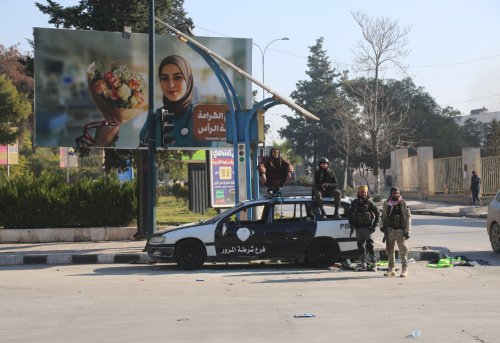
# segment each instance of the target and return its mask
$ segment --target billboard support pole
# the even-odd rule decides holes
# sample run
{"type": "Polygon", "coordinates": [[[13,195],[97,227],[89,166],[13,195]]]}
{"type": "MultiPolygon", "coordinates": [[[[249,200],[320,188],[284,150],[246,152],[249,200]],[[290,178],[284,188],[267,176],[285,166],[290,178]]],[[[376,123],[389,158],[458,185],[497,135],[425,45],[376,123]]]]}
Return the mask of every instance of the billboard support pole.
{"type": "MultiPolygon", "coordinates": [[[[147,238],[149,239],[156,230],[156,193],[157,173],[156,150],[156,139],[160,139],[156,135],[156,120],[151,120],[150,123],[151,126],[149,132],[153,133],[151,138],[148,143],[147,168],[149,176],[147,178],[147,211],[146,222],[147,238]]],[[[148,93],[149,111],[148,115],[154,117],[155,106],[154,102],[155,88],[154,70],[155,62],[155,39],[154,0],[149,0],[149,84],[148,93]]]]}

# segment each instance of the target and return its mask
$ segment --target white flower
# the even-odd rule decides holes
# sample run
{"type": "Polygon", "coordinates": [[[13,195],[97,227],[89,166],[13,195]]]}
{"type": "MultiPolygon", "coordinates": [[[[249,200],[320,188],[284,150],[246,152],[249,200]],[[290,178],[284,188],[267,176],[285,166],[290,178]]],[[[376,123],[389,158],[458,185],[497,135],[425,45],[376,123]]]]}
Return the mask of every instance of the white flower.
{"type": "Polygon", "coordinates": [[[117,90],[119,97],[124,101],[128,101],[128,99],[131,95],[132,91],[131,90],[128,86],[127,84],[122,84],[117,90]]]}

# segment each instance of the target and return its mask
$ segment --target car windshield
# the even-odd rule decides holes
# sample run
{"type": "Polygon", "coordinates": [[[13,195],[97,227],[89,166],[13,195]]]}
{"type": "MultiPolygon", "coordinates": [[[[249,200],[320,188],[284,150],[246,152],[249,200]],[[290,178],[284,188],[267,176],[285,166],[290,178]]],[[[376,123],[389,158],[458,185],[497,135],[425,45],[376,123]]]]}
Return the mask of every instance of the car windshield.
{"type": "Polygon", "coordinates": [[[223,211],[215,216],[203,222],[210,224],[217,222],[224,217],[230,212],[228,211],[233,211],[239,209],[245,205],[245,203],[241,202],[240,202],[233,207],[227,210],[223,211]]]}

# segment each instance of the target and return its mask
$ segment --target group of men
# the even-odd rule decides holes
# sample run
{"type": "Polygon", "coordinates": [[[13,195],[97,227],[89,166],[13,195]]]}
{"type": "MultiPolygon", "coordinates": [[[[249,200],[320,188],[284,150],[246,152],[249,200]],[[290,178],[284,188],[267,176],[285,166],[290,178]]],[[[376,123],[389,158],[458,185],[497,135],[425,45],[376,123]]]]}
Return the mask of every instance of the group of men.
{"type": "MultiPolygon", "coordinates": [[[[388,268],[384,276],[396,276],[395,261],[395,247],[397,243],[402,266],[400,277],[406,277],[408,273],[408,250],[405,242],[410,237],[409,233],[411,228],[411,212],[402,197],[399,189],[395,187],[391,188],[389,198],[383,202],[382,214],[370,198],[367,185],[357,187],[357,197],[352,201],[348,216],[349,224],[351,228],[351,237],[355,230],[358,249],[361,253],[360,258],[360,270],[366,270],[377,271],[377,263],[374,251],[374,243],[372,236],[381,219],[383,225],[379,228],[384,234],[384,239],[388,260],[388,268]]],[[[340,219],[339,211],[341,196],[336,175],[330,167],[329,159],[322,157],[318,159],[318,169],[314,175],[313,197],[321,213],[322,219],[327,219],[323,204],[323,197],[330,197],[334,199],[334,219],[340,219]]],[[[285,183],[291,179],[294,171],[292,164],[280,155],[279,149],[271,148],[269,156],[263,159],[258,166],[261,182],[267,186],[267,194],[272,195],[278,194],[285,183]]]]}

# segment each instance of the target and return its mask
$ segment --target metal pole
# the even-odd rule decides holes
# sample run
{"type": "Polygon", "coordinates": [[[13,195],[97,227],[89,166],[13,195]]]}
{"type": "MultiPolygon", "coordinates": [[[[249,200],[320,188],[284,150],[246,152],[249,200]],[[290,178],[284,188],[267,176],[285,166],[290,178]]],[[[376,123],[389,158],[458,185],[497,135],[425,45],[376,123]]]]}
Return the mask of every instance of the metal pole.
{"type": "MultiPolygon", "coordinates": [[[[253,43],[254,45],[258,47],[260,51],[262,56],[261,60],[262,68],[262,82],[264,85],[265,81],[265,53],[268,47],[274,42],[281,40],[289,40],[289,38],[287,37],[281,37],[283,38],[278,38],[271,41],[265,46],[264,50],[258,45],[255,43],[253,43]]],[[[262,100],[266,99],[265,98],[265,95],[264,88],[262,88],[262,100]]]]}
{"type": "Polygon", "coordinates": [[[147,235],[148,240],[156,230],[156,177],[157,173],[156,156],[156,140],[161,137],[156,137],[156,120],[154,111],[155,81],[154,75],[155,59],[155,19],[154,15],[155,11],[154,4],[154,0],[149,0],[149,86],[149,111],[148,115],[152,116],[150,131],[153,134],[148,143],[148,157],[147,170],[148,168],[147,189],[147,221],[146,225],[147,235]]]}
{"type": "Polygon", "coordinates": [[[157,21],[179,36],[179,39],[184,42],[190,42],[194,45],[198,47],[210,56],[214,58],[228,67],[235,71],[240,75],[245,78],[251,81],[260,87],[264,88],[267,92],[272,94],[273,98],[277,99],[283,104],[288,106],[307,117],[314,120],[319,120],[319,118],[295,103],[291,100],[284,96],[278,93],[258,80],[254,78],[249,74],[243,70],[209,49],[195,40],[191,37],[183,33],[155,16],[156,21],[157,21]]]}
{"type": "Polygon", "coordinates": [[[70,176],[69,169],[69,148],[66,148],[66,160],[67,158],[66,164],[67,162],[66,169],[66,180],[68,184],[69,182],[69,174],[70,176]]]}

